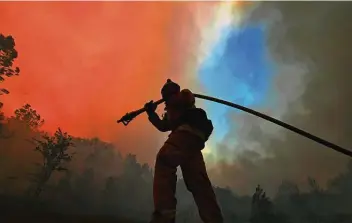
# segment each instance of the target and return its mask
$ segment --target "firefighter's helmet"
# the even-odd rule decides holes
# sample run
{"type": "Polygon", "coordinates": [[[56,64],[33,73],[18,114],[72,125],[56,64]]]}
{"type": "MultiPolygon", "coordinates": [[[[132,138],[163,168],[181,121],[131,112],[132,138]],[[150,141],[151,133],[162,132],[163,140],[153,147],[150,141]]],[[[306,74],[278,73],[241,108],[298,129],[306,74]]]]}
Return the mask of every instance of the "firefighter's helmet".
{"type": "Polygon", "coordinates": [[[177,83],[173,82],[169,79],[168,79],[166,83],[164,85],[161,90],[162,97],[165,101],[166,100],[172,95],[176,94],[180,92],[180,87],[177,83]]]}

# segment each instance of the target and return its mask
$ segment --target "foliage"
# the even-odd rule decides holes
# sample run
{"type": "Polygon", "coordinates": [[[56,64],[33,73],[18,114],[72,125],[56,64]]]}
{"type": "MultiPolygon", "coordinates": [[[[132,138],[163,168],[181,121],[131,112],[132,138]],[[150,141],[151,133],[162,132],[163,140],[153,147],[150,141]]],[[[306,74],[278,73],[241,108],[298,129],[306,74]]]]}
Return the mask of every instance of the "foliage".
{"type": "Polygon", "coordinates": [[[37,112],[37,111],[32,108],[30,104],[26,104],[20,108],[15,110],[15,119],[25,123],[26,124],[31,128],[34,129],[36,129],[40,127],[44,124],[44,119],[42,119],[40,115],[37,112]]]}
{"type": "Polygon", "coordinates": [[[258,185],[255,192],[252,197],[251,219],[251,223],[267,222],[266,218],[267,219],[271,216],[272,212],[272,204],[271,202],[262,188],[258,185]]]}
{"type": "MultiPolygon", "coordinates": [[[[6,79],[3,77],[10,77],[14,75],[18,75],[20,71],[18,67],[13,68],[13,63],[15,59],[16,59],[18,54],[15,48],[15,42],[12,36],[4,36],[4,35],[0,33],[0,83],[4,81],[6,79]]],[[[0,100],[0,138],[7,138],[4,133],[4,125],[5,117],[3,112],[2,111],[3,104],[0,100]]],[[[10,94],[9,93],[8,89],[0,88],[0,95],[6,94],[10,94]]]]}
{"type": "MultiPolygon", "coordinates": [[[[4,77],[10,77],[16,75],[18,75],[20,71],[18,67],[13,67],[13,63],[16,58],[17,58],[18,54],[15,48],[15,42],[12,36],[5,36],[2,34],[0,34],[0,82],[5,80],[4,77]]],[[[5,89],[0,89],[0,92],[7,94],[10,93],[5,89]]]]}
{"type": "Polygon", "coordinates": [[[273,203],[267,196],[263,189],[258,185],[255,192],[252,197],[252,202],[251,215],[250,222],[253,223],[282,223],[287,222],[286,216],[282,213],[276,213],[274,209],[274,205],[273,203]]]}
{"type": "Polygon", "coordinates": [[[37,145],[35,151],[40,152],[42,159],[42,163],[35,163],[39,168],[39,172],[33,175],[33,180],[37,185],[34,193],[36,197],[39,196],[43,189],[46,183],[50,178],[54,171],[64,171],[68,170],[64,166],[64,164],[71,161],[73,154],[68,153],[69,148],[73,145],[72,141],[72,137],[65,132],[63,132],[60,128],[55,132],[54,136],[50,136],[46,134],[43,136],[43,140],[33,139],[37,145]]]}
{"type": "MultiPolygon", "coordinates": [[[[12,36],[4,36],[4,35],[0,33],[0,83],[4,81],[6,77],[10,77],[19,74],[20,70],[18,67],[13,67],[13,63],[16,58],[17,58],[18,54],[15,48],[15,42],[12,36]]],[[[8,90],[4,88],[0,88],[0,95],[6,94],[10,94],[8,90]]],[[[1,111],[3,104],[0,100],[0,122],[4,119],[3,113],[1,111]]],[[[0,123],[0,128],[1,128],[2,123],[0,123]]]]}

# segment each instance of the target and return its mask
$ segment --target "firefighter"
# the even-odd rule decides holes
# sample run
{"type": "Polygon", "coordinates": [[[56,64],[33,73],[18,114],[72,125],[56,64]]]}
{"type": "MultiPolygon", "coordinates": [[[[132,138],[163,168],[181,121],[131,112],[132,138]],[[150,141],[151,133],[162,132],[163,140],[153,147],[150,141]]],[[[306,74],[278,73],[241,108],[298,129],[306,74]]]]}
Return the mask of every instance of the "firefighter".
{"type": "Polygon", "coordinates": [[[178,166],[180,166],[187,189],[192,193],[201,218],[204,223],[223,223],[223,217],[210,181],[208,177],[203,157],[201,151],[205,146],[205,142],[207,141],[213,130],[212,122],[207,117],[205,111],[195,106],[195,98],[191,91],[185,89],[181,91],[180,86],[169,79],[161,91],[162,96],[165,101],[165,113],[162,120],[155,111],[157,106],[151,101],[145,105],[149,121],[160,131],[164,132],[171,131],[166,141],[159,151],[156,160],[153,186],[154,208],[154,212],[150,223],[175,223],[176,207],[177,202],[175,197],[177,178],[176,172],[178,166]]]}

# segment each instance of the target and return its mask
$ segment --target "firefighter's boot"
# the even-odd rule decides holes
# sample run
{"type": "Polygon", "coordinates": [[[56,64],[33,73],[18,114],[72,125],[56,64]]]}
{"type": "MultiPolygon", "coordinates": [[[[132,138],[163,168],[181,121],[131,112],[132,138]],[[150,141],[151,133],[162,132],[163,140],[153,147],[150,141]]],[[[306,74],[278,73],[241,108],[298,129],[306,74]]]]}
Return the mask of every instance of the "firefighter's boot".
{"type": "Polygon", "coordinates": [[[148,223],[175,223],[175,211],[171,210],[169,211],[155,211],[152,216],[152,220],[148,223]]]}

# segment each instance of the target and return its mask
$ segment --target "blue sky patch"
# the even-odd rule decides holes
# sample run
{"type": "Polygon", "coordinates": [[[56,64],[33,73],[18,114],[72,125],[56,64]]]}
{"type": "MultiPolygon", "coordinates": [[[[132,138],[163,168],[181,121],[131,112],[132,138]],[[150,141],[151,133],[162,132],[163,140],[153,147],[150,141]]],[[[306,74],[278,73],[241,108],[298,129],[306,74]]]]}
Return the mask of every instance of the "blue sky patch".
{"type": "MultiPolygon", "coordinates": [[[[272,80],[272,76],[273,71],[265,46],[265,31],[263,26],[249,26],[240,28],[234,27],[229,27],[224,31],[222,36],[211,52],[198,69],[198,75],[202,85],[206,88],[206,92],[213,96],[245,106],[252,107],[264,103],[269,86],[272,80]]],[[[226,119],[226,115],[230,108],[222,105],[211,102],[207,102],[206,107],[210,118],[212,119],[215,129],[214,133],[215,139],[220,141],[229,129],[228,123],[226,119]]]]}

